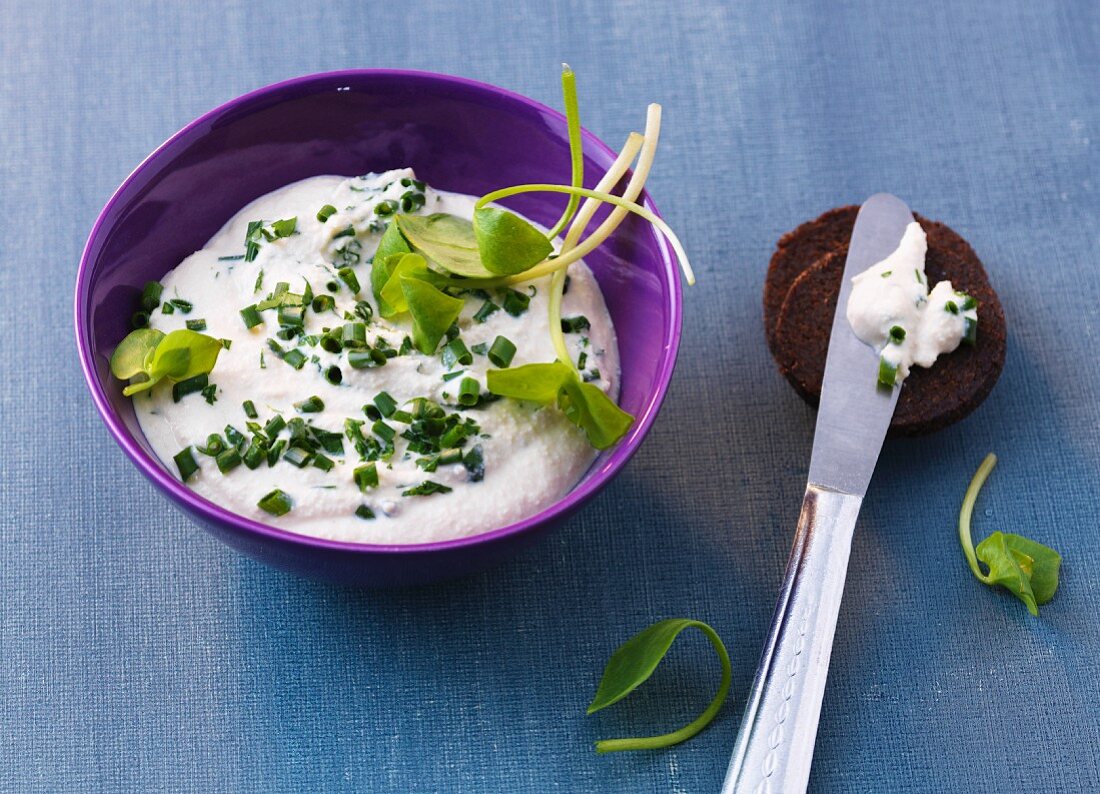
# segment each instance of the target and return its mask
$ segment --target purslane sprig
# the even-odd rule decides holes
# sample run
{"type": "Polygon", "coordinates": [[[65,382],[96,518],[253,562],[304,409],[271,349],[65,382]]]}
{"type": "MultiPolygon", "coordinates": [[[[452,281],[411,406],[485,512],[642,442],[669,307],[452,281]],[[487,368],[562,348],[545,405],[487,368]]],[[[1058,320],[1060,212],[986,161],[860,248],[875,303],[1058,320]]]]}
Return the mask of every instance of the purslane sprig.
{"type": "Polygon", "coordinates": [[[977,470],[966,492],[960,511],[958,527],[960,541],[970,569],[978,580],[988,585],[1000,585],[1024,602],[1032,616],[1039,616],[1038,606],[1048,603],[1054,596],[1058,586],[1061,557],[1055,550],[1020,535],[996,531],[975,547],[971,535],[971,521],[974,505],[983,485],[997,462],[996,455],[989,453],[977,470]],[[989,572],[982,572],[979,560],[987,566],[989,572]]]}
{"type": "Polygon", "coordinates": [[[613,653],[606,666],[595,696],[587,711],[589,715],[620,701],[648,679],[668,652],[676,638],[687,628],[696,628],[703,632],[717,653],[721,666],[721,678],[716,694],[700,716],[687,725],[675,731],[657,736],[603,740],[596,743],[596,750],[600,753],[633,750],[662,749],[690,739],[704,729],[717,715],[728,696],[732,677],[729,655],[718,634],[706,623],[689,619],[669,619],[653,624],[625,642],[613,653]]]}
{"type": "Polygon", "coordinates": [[[143,328],[131,332],[117,347],[110,360],[111,372],[117,379],[130,381],[122,393],[127,396],[149,389],[162,380],[178,383],[209,374],[214,369],[219,353],[225,348],[221,340],[187,329],[176,330],[166,334],[155,329],[143,328]]]}

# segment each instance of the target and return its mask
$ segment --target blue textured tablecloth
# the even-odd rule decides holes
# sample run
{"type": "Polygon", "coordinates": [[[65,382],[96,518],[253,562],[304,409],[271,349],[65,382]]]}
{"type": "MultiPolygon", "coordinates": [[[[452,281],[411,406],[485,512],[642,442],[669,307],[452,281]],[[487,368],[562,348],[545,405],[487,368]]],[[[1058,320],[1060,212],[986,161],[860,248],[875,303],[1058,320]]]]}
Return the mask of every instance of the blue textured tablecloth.
{"type": "Polygon", "coordinates": [[[1009,318],[1009,358],[999,386],[970,420],[928,439],[888,443],[857,531],[812,775],[812,791],[1100,791],[1100,534],[1096,523],[1100,441],[1097,359],[1100,264],[1100,5],[1094,2],[883,3],[617,2],[192,3],[8,3],[0,17],[0,388],[4,433],[0,522],[0,788],[7,791],[154,790],[464,792],[710,792],[718,789],[780,582],[805,478],[814,417],[777,374],[763,343],[760,302],[765,265],[779,234],[826,209],[886,189],[965,234],[983,258],[1009,318]],[[151,149],[198,114],[251,88],[303,73],[362,65],[441,70],[502,85],[557,106],[560,60],[577,68],[585,125],[614,145],[642,122],[647,101],[664,103],[666,124],[651,191],[691,252],[701,285],[687,295],[682,357],[664,411],[639,456],[606,492],[551,540],[495,571],[451,584],[401,592],[356,592],[292,578],[236,556],[169,508],[118,451],[92,408],[77,363],[69,310],[76,264],[89,227],[112,190],[151,149]],[[734,693],[717,722],[696,740],[665,752],[595,756],[595,738],[674,727],[708,700],[717,664],[703,638],[691,636],[637,696],[593,718],[583,714],[609,652],[636,629],[664,616],[697,616],[718,628],[734,660],[734,693]],[[953,525],[966,480],[989,449],[1003,458],[977,509],[977,533],[1014,529],[1063,551],[1063,586],[1037,621],[1013,598],[979,585],[966,570],[953,525]]]}

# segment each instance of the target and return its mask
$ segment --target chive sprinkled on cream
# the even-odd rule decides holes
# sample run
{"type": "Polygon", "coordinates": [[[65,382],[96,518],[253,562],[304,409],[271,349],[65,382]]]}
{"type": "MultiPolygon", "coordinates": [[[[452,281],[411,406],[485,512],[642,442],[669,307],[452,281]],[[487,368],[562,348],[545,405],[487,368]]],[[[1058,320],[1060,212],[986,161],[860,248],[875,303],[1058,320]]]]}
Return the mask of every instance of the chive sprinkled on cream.
{"type": "Polygon", "coordinates": [[[370,488],[377,487],[379,483],[379,478],[377,470],[377,466],[375,462],[370,462],[354,469],[353,476],[354,481],[361,492],[365,492],[370,488]]]}
{"type": "Polygon", "coordinates": [[[502,368],[506,368],[510,366],[516,352],[516,346],[508,338],[498,335],[487,352],[488,357],[491,363],[497,367],[502,368]]]}
{"type": "Polygon", "coordinates": [[[281,516],[291,511],[293,504],[291,497],[285,492],[280,489],[276,488],[261,498],[257,504],[261,509],[270,514],[276,516],[281,516]]]}
{"type": "Polygon", "coordinates": [[[264,322],[262,317],[255,304],[242,308],[239,313],[246,327],[250,329],[264,322]]]}
{"type": "Polygon", "coordinates": [[[301,413],[317,413],[323,411],[325,406],[323,401],[318,395],[313,395],[305,400],[294,403],[294,408],[301,413]]]}
{"type": "Polygon", "coordinates": [[[319,222],[324,223],[333,215],[337,212],[336,207],[330,204],[326,204],[317,211],[316,217],[319,222]]]}
{"type": "Polygon", "coordinates": [[[561,328],[564,333],[578,333],[590,329],[591,325],[587,317],[581,315],[571,317],[563,317],[561,320],[561,328]]]}
{"type": "Polygon", "coordinates": [[[476,379],[469,377],[464,377],[460,383],[457,399],[460,404],[466,406],[473,406],[478,403],[480,396],[480,385],[476,379]]]}
{"type": "Polygon", "coordinates": [[[189,446],[183,449],[173,457],[173,459],[180,473],[181,480],[185,482],[189,481],[194,474],[200,470],[192,452],[192,448],[189,446]]]}

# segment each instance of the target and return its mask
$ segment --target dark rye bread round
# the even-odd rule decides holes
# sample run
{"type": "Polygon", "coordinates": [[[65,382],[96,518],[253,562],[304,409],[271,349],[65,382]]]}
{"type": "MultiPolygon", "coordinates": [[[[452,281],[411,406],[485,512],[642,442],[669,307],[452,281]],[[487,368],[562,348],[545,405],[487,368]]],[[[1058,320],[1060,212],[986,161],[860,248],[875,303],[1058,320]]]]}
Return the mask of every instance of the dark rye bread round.
{"type": "MultiPolygon", "coordinates": [[[[916,216],[928,235],[929,247],[925,265],[930,284],[949,278],[955,288],[972,295],[979,303],[978,343],[973,347],[961,346],[955,351],[939,358],[932,370],[915,366],[903,384],[890,430],[891,435],[919,435],[933,432],[960,420],[974,410],[989,393],[1003,369],[1006,346],[1006,329],[1003,309],[979,259],[967,243],[948,227],[916,216]]],[[[812,251],[830,238],[840,243],[834,248],[795,273],[776,312],[770,346],[780,369],[804,399],[816,406],[819,399],[832,321],[835,313],[847,251],[847,243],[856,208],[837,209],[800,229],[811,227],[808,239],[797,240],[798,230],[784,237],[788,250],[812,251]],[[847,234],[837,231],[847,226],[847,234]]],[[[781,270],[787,276],[794,270],[792,259],[786,257],[781,270]]],[[[773,286],[774,269],[769,271],[768,284],[773,286]]]]}
{"type": "MultiPolygon", "coordinates": [[[[765,334],[770,348],[775,355],[774,337],[781,307],[795,279],[821,257],[848,244],[859,208],[856,204],[830,210],[814,220],[805,223],[781,237],[769,264],[764,293],[765,334]]],[[[944,224],[914,214],[915,219],[920,223],[928,238],[928,247],[952,252],[964,260],[982,269],[981,262],[971,247],[961,236],[944,224]]]]}

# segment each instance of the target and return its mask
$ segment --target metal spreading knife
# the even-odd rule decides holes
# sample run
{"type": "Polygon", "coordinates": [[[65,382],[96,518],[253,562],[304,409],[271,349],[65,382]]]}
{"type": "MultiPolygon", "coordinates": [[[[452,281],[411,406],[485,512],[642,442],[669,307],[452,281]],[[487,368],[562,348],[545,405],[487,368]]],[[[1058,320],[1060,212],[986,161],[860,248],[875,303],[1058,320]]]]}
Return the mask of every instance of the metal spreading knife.
{"type": "Polygon", "coordinates": [[[853,277],[894,252],[913,217],[905,203],[889,194],[875,194],[862,205],[855,222],[831,333],[805,496],[778,603],[746,707],[721,794],[794,794],[806,790],[855,523],[897,402],[899,389],[882,389],[877,386],[879,354],[855,336],[845,316],[853,277]]]}

